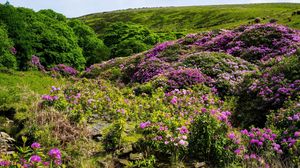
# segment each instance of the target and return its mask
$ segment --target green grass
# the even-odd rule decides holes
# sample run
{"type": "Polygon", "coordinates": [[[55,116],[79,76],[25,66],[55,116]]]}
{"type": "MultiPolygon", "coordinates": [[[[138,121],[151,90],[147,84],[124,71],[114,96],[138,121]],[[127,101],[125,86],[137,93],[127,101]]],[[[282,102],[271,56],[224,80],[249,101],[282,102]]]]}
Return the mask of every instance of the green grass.
{"type": "Polygon", "coordinates": [[[21,124],[17,121],[23,121],[32,115],[34,110],[37,106],[41,99],[41,94],[48,94],[52,86],[60,87],[65,84],[65,80],[61,79],[56,79],[52,78],[48,75],[37,71],[26,71],[22,72],[18,71],[13,71],[0,69],[0,131],[4,131],[12,135],[16,138],[19,134],[22,129],[21,124]],[[15,122],[8,124],[7,123],[6,117],[15,122]]]}
{"type": "Polygon", "coordinates": [[[291,16],[293,12],[300,10],[300,4],[284,3],[275,3],[273,4],[259,4],[237,5],[200,6],[184,7],[151,8],[122,10],[110,12],[96,13],[80,17],[83,21],[95,29],[96,32],[100,35],[103,33],[105,28],[111,23],[120,21],[123,22],[131,22],[143,25],[149,28],[155,32],[168,32],[172,31],[190,33],[215,29],[222,29],[235,27],[252,21],[259,16],[263,22],[269,22],[269,20],[273,18],[278,20],[278,23],[290,26],[291,27],[300,29],[300,15],[291,16]]]}
{"type": "Polygon", "coordinates": [[[55,87],[61,86],[65,83],[64,80],[54,79],[47,75],[37,71],[28,71],[24,72],[10,71],[0,71],[0,115],[14,115],[8,113],[14,113],[19,111],[22,112],[27,112],[31,106],[39,100],[41,94],[48,94],[52,86],[57,86],[55,87]]]}
{"type": "Polygon", "coordinates": [[[19,71],[15,71],[11,72],[0,72],[0,88],[1,90],[6,89],[16,89],[20,91],[27,89],[31,90],[33,92],[40,94],[45,94],[50,92],[51,86],[59,86],[63,84],[63,80],[54,79],[48,75],[42,73],[37,71],[23,71],[25,72],[19,71]]]}

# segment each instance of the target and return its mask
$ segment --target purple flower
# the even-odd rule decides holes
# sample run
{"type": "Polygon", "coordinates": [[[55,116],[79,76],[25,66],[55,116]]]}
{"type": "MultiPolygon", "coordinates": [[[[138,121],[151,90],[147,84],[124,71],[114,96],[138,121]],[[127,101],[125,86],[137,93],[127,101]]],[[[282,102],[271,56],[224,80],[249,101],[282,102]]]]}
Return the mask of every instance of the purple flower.
{"type": "Polygon", "coordinates": [[[44,167],[45,166],[49,166],[50,164],[50,162],[43,162],[44,167]]]}
{"type": "Polygon", "coordinates": [[[13,55],[16,55],[17,53],[17,51],[15,47],[12,47],[11,50],[10,50],[13,55]]]}
{"type": "Polygon", "coordinates": [[[177,97],[175,95],[171,100],[171,104],[176,105],[178,101],[177,102],[177,97]]]}
{"type": "Polygon", "coordinates": [[[241,152],[241,150],[239,149],[237,149],[233,152],[237,155],[239,155],[241,152]]]}
{"type": "Polygon", "coordinates": [[[148,122],[144,122],[140,123],[140,128],[143,129],[149,126],[150,126],[151,122],[150,124],[150,121],[146,121],[148,122]]]}
{"type": "Polygon", "coordinates": [[[293,116],[293,120],[298,121],[300,119],[298,114],[296,114],[293,116]]]}
{"type": "Polygon", "coordinates": [[[241,130],[241,134],[246,135],[248,135],[248,130],[244,129],[245,130],[241,130]]]}
{"type": "Polygon", "coordinates": [[[40,70],[45,71],[45,70],[44,66],[40,63],[40,61],[39,57],[38,57],[34,55],[33,55],[31,59],[31,64],[36,67],[40,70]]]}
{"type": "Polygon", "coordinates": [[[35,142],[33,144],[32,142],[31,148],[33,149],[37,149],[41,147],[41,145],[39,143],[35,142]]]}
{"type": "Polygon", "coordinates": [[[57,165],[61,165],[62,163],[60,159],[56,159],[58,160],[54,160],[54,164],[57,165]]]}
{"type": "Polygon", "coordinates": [[[180,128],[179,129],[180,134],[185,134],[189,133],[188,129],[186,128],[188,127],[183,126],[180,128]]]}
{"type": "Polygon", "coordinates": [[[257,158],[256,154],[251,154],[250,157],[252,159],[256,159],[257,158]]]}
{"type": "Polygon", "coordinates": [[[3,160],[1,161],[0,162],[0,166],[6,167],[10,166],[11,162],[10,164],[10,161],[7,161],[3,160]]]}
{"type": "Polygon", "coordinates": [[[58,72],[64,75],[69,76],[76,76],[78,73],[79,72],[75,69],[69,66],[62,64],[58,64],[60,65],[56,65],[56,66],[50,69],[53,71],[58,72]]]}
{"type": "Polygon", "coordinates": [[[34,155],[30,157],[30,162],[37,163],[41,162],[41,157],[37,155],[34,155]]]}
{"type": "Polygon", "coordinates": [[[157,45],[149,52],[147,54],[148,57],[154,57],[158,55],[159,53],[163,51],[168,47],[174,44],[174,42],[172,41],[168,41],[157,45]]]}
{"type": "Polygon", "coordinates": [[[61,159],[61,153],[59,149],[55,148],[53,149],[51,149],[48,153],[49,156],[55,159],[61,159]]]}
{"type": "Polygon", "coordinates": [[[233,133],[229,133],[228,137],[232,140],[235,139],[235,134],[233,133]]]}
{"type": "Polygon", "coordinates": [[[188,142],[184,140],[180,140],[178,143],[181,145],[186,147],[187,145],[188,147],[188,142]]]}
{"type": "Polygon", "coordinates": [[[295,138],[296,137],[300,137],[300,132],[298,131],[294,133],[295,138]]]}
{"type": "Polygon", "coordinates": [[[251,157],[247,154],[245,154],[244,157],[245,160],[247,160],[251,157]]]}
{"type": "Polygon", "coordinates": [[[203,113],[207,112],[207,109],[205,108],[201,108],[201,112],[203,113]]]}

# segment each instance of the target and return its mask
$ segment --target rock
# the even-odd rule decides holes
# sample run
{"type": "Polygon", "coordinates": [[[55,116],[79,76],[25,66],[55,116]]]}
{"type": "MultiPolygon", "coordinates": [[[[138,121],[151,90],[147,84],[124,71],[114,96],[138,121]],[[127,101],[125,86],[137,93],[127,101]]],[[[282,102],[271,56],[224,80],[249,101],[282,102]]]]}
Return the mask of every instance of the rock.
{"type": "Polygon", "coordinates": [[[197,168],[202,168],[206,167],[206,163],[204,162],[196,162],[195,164],[194,162],[194,167],[197,168]]]}
{"type": "Polygon", "coordinates": [[[126,154],[129,153],[133,151],[133,148],[131,144],[128,145],[127,145],[123,148],[122,153],[122,154],[126,154]]]}
{"type": "Polygon", "coordinates": [[[132,144],[129,144],[125,146],[121,149],[116,151],[116,154],[120,156],[125,155],[133,151],[133,149],[132,144]]]}
{"type": "Polygon", "coordinates": [[[134,153],[136,154],[132,153],[130,155],[130,160],[134,161],[138,160],[142,160],[143,158],[143,154],[141,153],[134,153]]]}
{"type": "Polygon", "coordinates": [[[98,123],[92,126],[91,125],[90,131],[91,129],[91,134],[92,136],[96,136],[101,135],[102,137],[102,134],[101,134],[103,130],[109,126],[111,124],[103,122],[98,122],[98,123]]]}
{"type": "Polygon", "coordinates": [[[92,139],[96,141],[96,142],[100,142],[102,139],[102,135],[101,134],[97,134],[97,135],[92,136],[92,139]]]}
{"type": "Polygon", "coordinates": [[[129,161],[125,159],[119,159],[118,162],[123,165],[125,166],[129,166],[130,165],[130,161],[129,161]]]}
{"type": "Polygon", "coordinates": [[[95,119],[96,120],[100,119],[100,115],[98,114],[92,114],[88,119],[88,123],[95,123],[95,119]]]}

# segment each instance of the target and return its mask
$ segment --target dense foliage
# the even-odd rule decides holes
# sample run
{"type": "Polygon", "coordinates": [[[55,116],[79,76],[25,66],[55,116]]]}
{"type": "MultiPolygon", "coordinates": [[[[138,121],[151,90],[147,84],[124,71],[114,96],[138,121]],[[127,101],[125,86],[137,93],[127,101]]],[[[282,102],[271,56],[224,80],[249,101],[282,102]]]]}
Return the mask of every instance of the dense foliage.
{"type": "Polygon", "coordinates": [[[0,27],[0,36],[1,40],[0,45],[0,67],[5,67],[14,69],[15,67],[16,69],[16,59],[14,55],[15,54],[15,49],[12,42],[8,37],[6,29],[4,27],[0,27]]]}
{"type": "MultiPolygon", "coordinates": [[[[299,167],[300,118],[300,82],[299,31],[277,24],[258,24],[241,26],[231,30],[221,30],[188,35],[177,40],[160,43],[146,52],[141,52],[157,42],[158,37],[142,27],[121,23],[114,24],[115,29],[111,29],[104,42],[124,51],[127,45],[129,50],[138,49],[127,54],[140,53],[127,57],[116,58],[97,64],[91,64],[101,59],[97,54],[105,51],[103,43],[95,37],[91,30],[76,20],[67,21],[65,17],[52,11],[42,10],[35,16],[33,11],[27,11],[29,21],[37,22],[40,15],[50,25],[49,32],[56,26],[62,24],[69,41],[65,41],[59,36],[61,42],[77,48],[84,61],[78,64],[73,60],[53,62],[49,65],[45,64],[46,58],[43,51],[37,52],[39,46],[31,45],[30,51],[36,51],[35,55],[27,58],[31,71],[22,73],[2,68],[0,85],[0,166],[47,167],[197,167],[205,166],[216,167],[299,167]],[[85,57],[91,66],[84,71],[78,71],[74,67],[81,69],[85,64],[85,57]],[[126,30],[135,28],[132,34],[126,30]],[[21,75],[25,76],[25,80],[21,80],[21,75]],[[16,153],[11,154],[10,149],[16,153]],[[85,49],[82,53],[81,48],[85,49]]],[[[3,31],[4,36],[3,53],[16,54],[16,60],[20,62],[21,54],[17,47],[15,52],[13,47],[18,41],[11,42],[5,35],[5,27],[3,31]]],[[[8,5],[5,9],[26,11],[26,9],[16,9],[8,5]]],[[[34,41],[28,44],[47,44],[42,41],[34,41]]],[[[8,37],[14,32],[7,25],[8,37]]],[[[56,55],[56,50],[51,51],[52,56],[56,55]]],[[[65,53],[73,51],[66,48],[65,53]]],[[[29,27],[37,25],[27,23],[29,27]]],[[[38,24],[43,28],[43,22],[38,24]]],[[[51,43],[46,48],[55,45],[51,43]]],[[[117,53],[115,49],[111,53],[117,53]]]]}
{"type": "Polygon", "coordinates": [[[82,22],[74,19],[69,21],[68,24],[73,30],[75,34],[78,38],[78,43],[79,47],[81,47],[83,51],[83,56],[85,57],[87,66],[97,63],[101,62],[101,61],[109,59],[110,51],[104,44],[102,40],[99,39],[91,28],[86,25],[82,22]]]}
{"type": "Polygon", "coordinates": [[[99,36],[101,37],[106,45],[111,48],[111,58],[123,56],[127,56],[144,51],[151,48],[153,45],[157,43],[166,39],[171,40],[176,39],[176,36],[164,37],[159,36],[157,33],[154,33],[147,28],[143,26],[135,24],[129,23],[118,22],[110,24],[105,30],[105,34],[99,36]]]}
{"type": "MultiPolygon", "coordinates": [[[[12,57],[9,53],[3,54],[8,64],[16,58],[19,69],[28,69],[28,63],[30,62],[32,55],[38,56],[42,65],[49,68],[57,64],[65,63],[78,69],[83,69],[87,63],[88,65],[99,62],[102,60],[107,59],[109,52],[107,48],[102,41],[97,38],[95,33],[90,28],[79,21],[73,20],[69,21],[66,17],[51,10],[42,10],[38,12],[24,8],[16,8],[8,4],[4,5],[0,5],[0,17],[1,15],[0,23],[4,25],[7,30],[8,36],[13,43],[15,57],[12,57]]],[[[4,66],[11,68],[15,63],[10,64],[4,66]]],[[[7,35],[0,35],[4,38],[7,38],[7,35]]]]}

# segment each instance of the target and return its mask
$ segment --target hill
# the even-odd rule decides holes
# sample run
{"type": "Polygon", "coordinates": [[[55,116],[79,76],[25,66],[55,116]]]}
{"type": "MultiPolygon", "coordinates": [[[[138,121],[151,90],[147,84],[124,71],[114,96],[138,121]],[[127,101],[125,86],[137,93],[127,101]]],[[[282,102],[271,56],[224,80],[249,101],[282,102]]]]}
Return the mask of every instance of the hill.
{"type": "Polygon", "coordinates": [[[270,19],[276,19],[281,24],[287,25],[293,28],[300,28],[300,16],[298,11],[300,8],[300,4],[284,3],[276,3],[272,4],[259,4],[237,5],[202,6],[182,7],[147,8],[122,10],[110,12],[97,13],[79,17],[82,20],[90,26],[101,36],[107,26],[112,23],[119,22],[131,22],[136,24],[140,24],[147,27],[156,32],[187,32],[191,33],[205,30],[218,29],[232,28],[242,24],[246,24],[253,21],[254,19],[259,17],[264,22],[269,22],[270,19]]]}

